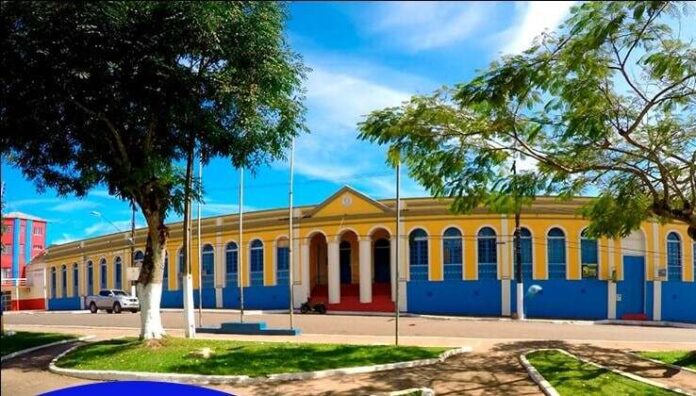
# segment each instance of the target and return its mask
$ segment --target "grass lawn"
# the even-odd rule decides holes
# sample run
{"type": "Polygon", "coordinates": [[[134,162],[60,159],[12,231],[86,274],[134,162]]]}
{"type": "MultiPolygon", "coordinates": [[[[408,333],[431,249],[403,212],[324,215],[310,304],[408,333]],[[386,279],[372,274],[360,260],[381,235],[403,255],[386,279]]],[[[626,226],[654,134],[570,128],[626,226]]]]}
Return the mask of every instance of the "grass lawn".
{"type": "Polygon", "coordinates": [[[667,351],[663,352],[641,352],[640,355],[644,357],[653,359],[661,361],[667,363],[689,368],[696,370],[696,351],[667,351]]]}
{"type": "Polygon", "coordinates": [[[268,374],[311,371],[344,367],[371,365],[436,357],[447,348],[398,347],[389,346],[254,342],[174,338],[170,337],[163,340],[161,346],[152,347],[136,339],[120,339],[91,344],[81,347],[57,361],[57,366],[69,368],[154,372],[205,374],[212,375],[239,375],[260,376],[268,374]],[[189,354],[207,346],[214,352],[209,358],[193,357],[189,354]]]}
{"type": "Polygon", "coordinates": [[[527,354],[528,360],[551,385],[562,395],[676,395],[673,392],[641,383],[603,369],[592,366],[557,351],[540,351],[527,354]]]}
{"type": "Polygon", "coordinates": [[[59,341],[69,339],[73,339],[77,338],[76,336],[64,334],[54,333],[30,332],[17,331],[14,335],[8,336],[3,334],[0,338],[0,355],[2,356],[22,350],[59,341]]]}

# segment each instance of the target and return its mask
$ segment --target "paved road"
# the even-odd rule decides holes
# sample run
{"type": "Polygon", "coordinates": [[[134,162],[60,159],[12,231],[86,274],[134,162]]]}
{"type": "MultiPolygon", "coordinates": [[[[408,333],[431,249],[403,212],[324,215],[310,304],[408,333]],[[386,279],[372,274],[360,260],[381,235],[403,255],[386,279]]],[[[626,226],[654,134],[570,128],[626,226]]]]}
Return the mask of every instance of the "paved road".
{"type": "MultiPolygon", "coordinates": [[[[455,337],[481,339],[510,340],[551,340],[694,343],[696,343],[696,329],[644,327],[632,326],[582,324],[574,323],[557,323],[537,321],[518,322],[507,320],[493,320],[447,319],[418,317],[407,317],[400,320],[400,334],[404,336],[421,337],[455,337]]],[[[394,319],[389,317],[334,315],[295,315],[295,324],[305,334],[349,335],[368,336],[391,336],[394,331],[394,319]]],[[[5,315],[6,324],[60,326],[115,327],[139,328],[140,316],[132,313],[116,314],[33,313],[5,315]]],[[[288,314],[247,315],[249,321],[265,320],[270,327],[288,327],[288,314]]],[[[236,321],[239,317],[236,313],[203,312],[203,321],[204,325],[216,325],[224,321],[236,321]]],[[[166,329],[183,329],[183,314],[179,312],[163,312],[163,323],[166,329]]]]}
{"type": "MultiPolygon", "coordinates": [[[[607,359],[627,368],[620,358],[623,350],[696,349],[696,329],[615,326],[571,323],[527,322],[422,318],[403,318],[401,325],[402,343],[416,345],[473,346],[473,353],[454,358],[433,366],[376,373],[338,377],[307,381],[248,386],[216,386],[216,388],[239,395],[364,395],[426,385],[435,389],[438,395],[476,394],[481,395],[516,394],[541,394],[519,363],[518,356],[522,351],[542,347],[560,347],[607,363],[607,359]]],[[[394,323],[392,318],[336,315],[318,316],[298,316],[295,323],[304,331],[300,337],[269,337],[205,335],[205,337],[282,341],[291,339],[298,342],[391,343],[394,323]]],[[[107,314],[36,313],[5,315],[8,328],[35,331],[46,330],[79,334],[94,334],[99,339],[138,334],[139,316],[131,314],[111,315],[107,314]]],[[[66,347],[59,347],[2,365],[2,393],[15,396],[31,395],[87,381],[55,375],[45,370],[50,358],[66,347]]],[[[170,334],[180,337],[182,332],[182,312],[163,312],[163,321],[170,334]]],[[[693,383],[693,377],[685,379],[670,372],[638,367],[634,371],[664,377],[667,382],[693,383]]],[[[204,324],[211,325],[238,318],[234,313],[206,312],[203,318],[204,324]]],[[[248,320],[265,320],[271,326],[287,326],[287,315],[272,314],[249,316],[248,320]]]]}

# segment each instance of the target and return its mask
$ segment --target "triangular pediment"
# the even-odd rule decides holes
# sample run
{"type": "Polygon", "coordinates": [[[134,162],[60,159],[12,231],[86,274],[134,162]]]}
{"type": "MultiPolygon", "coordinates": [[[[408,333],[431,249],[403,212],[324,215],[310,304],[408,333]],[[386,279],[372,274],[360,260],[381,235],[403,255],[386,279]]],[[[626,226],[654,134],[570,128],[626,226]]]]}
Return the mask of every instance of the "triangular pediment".
{"type": "Polygon", "coordinates": [[[326,199],[319,205],[313,209],[308,214],[309,217],[328,217],[359,214],[379,214],[392,212],[392,209],[349,186],[345,186],[326,199]]]}

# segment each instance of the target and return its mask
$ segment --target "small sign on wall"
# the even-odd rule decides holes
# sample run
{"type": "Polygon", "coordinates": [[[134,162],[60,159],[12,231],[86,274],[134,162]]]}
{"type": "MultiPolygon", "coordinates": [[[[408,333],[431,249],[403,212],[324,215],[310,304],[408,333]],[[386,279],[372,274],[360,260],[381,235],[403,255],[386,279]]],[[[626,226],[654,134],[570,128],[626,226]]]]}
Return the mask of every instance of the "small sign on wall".
{"type": "Polygon", "coordinates": [[[127,270],[127,279],[130,281],[136,281],[139,277],[140,272],[140,268],[138,267],[128,267],[127,270]]]}
{"type": "Polygon", "coordinates": [[[659,268],[658,271],[658,275],[657,275],[660,280],[665,280],[667,277],[667,270],[664,268],[659,268]]]}

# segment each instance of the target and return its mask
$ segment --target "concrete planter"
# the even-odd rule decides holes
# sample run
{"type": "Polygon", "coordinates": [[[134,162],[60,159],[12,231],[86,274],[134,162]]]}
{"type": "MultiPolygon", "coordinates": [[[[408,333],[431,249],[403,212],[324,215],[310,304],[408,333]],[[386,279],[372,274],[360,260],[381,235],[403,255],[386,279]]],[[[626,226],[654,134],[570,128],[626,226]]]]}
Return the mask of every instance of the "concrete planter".
{"type": "Polygon", "coordinates": [[[210,375],[167,373],[136,372],[107,370],[83,370],[57,367],[56,362],[79,346],[75,346],[62,353],[53,359],[49,365],[49,370],[53,373],[91,380],[144,380],[177,382],[201,384],[214,384],[265,383],[315,379],[336,376],[366,373],[431,365],[445,361],[449,357],[465,353],[471,352],[471,347],[464,347],[448,350],[442,353],[437,358],[425,359],[376,365],[340,368],[307,372],[271,374],[266,376],[254,377],[243,375],[210,375]]]}
{"type": "MultiPolygon", "coordinates": [[[[75,342],[88,340],[94,338],[94,336],[87,336],[74,339],[70,339],[58,341],[51,343],[45,344],[11,353],[0,358],[0,362],[4,362],[11,359],[42,349],[54,346],[75,342]]],[[[75,348],[70,348],[71,350],[75,348]]]]}

